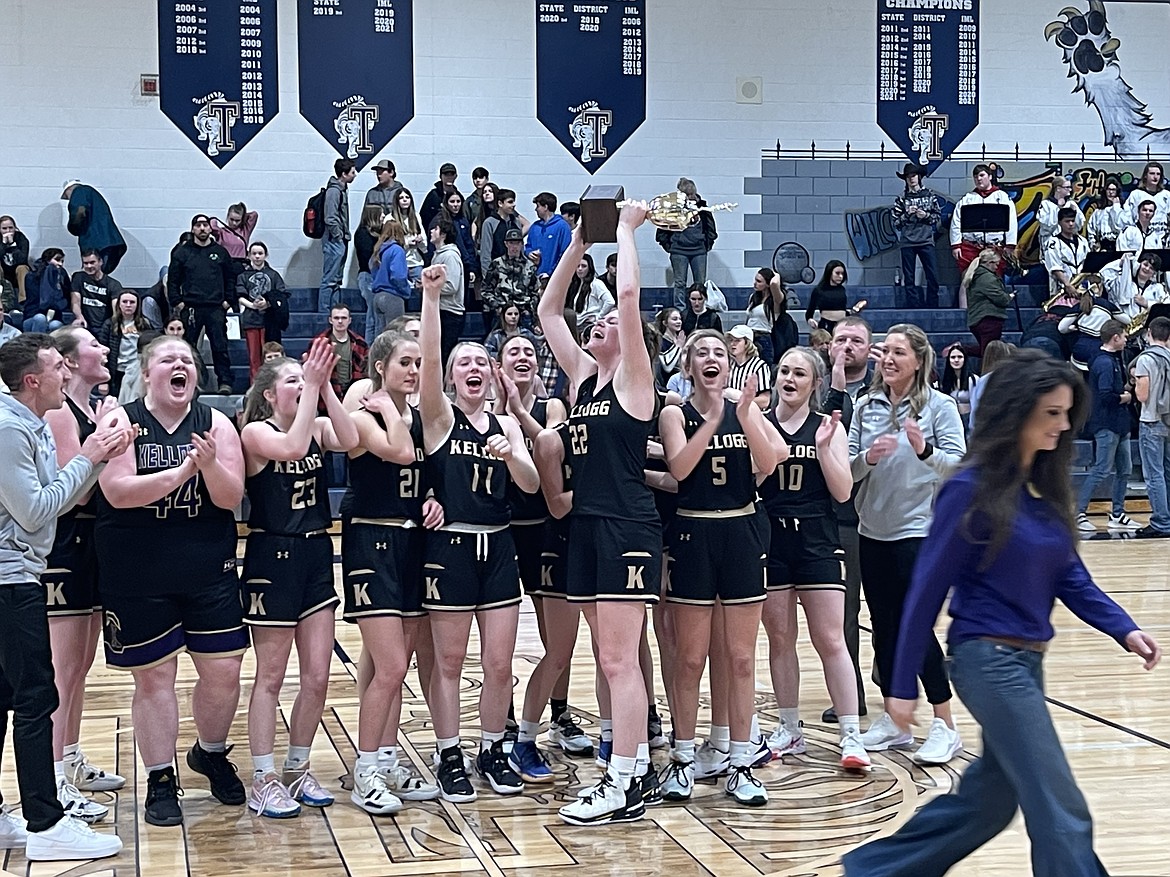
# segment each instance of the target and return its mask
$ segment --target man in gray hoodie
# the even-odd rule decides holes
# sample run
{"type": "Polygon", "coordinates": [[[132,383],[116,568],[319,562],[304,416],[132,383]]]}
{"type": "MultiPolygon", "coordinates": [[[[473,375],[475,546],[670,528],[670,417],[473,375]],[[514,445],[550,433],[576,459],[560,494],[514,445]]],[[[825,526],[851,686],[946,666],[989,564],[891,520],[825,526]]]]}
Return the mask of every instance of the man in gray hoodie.
{"type": "Polygon", "coordinates": [[[905,182],[905,190],[894,202],[891,219],[901,247],[901,280],[908,291],[907,307],[921,307],[923,303],[915,283],[915,265],[916,257],[922,264],[926,290],[925,305],[930,308],[939,308],[939,287],[935,254],[935,239],[941,220],[941,200],[937,194],[923,185],[928,169],[908,162],[902,172],[895,175],[905,182]]]}
{"type": "Polygon", "coordinates": [[[347,245],[351,238],[349,223],[348,186],[356,177],[357,172],[354,162],[346,157],[334,162],[334,176],[329,179],[326,186],[323,215],[325,230],[322,240],[323,265],[319,293],[321,301],[333,303],[341,284],[347,252],[347,245]]]}
{"type": "MultiPolygon", "coordinates": [[[[0,531],[0,715],[13,711],[13,738],[23,820],[0,810],[0,847],[25,846],[27,860],[91,859],[115,855],[123,848],[117,835],[96,833],[79,820],[66,816],[58,799],[53,764],[51,717],[58,705],[50,648],[44,587],[39,581],[54,541],[56,518],[95,484],[101,463],[125,451],[135,435],[129,428],[101,422],[69,463],[58,469],[55,442],[43,415],[64,405],[64,387],[70,371],[48,335],[29,332],[7,343],[0,351],[0,377],[11,390],[11,396],[0,395],[0,531]]],[[[6,725],[0,722],[0,746],[6,725]]]]}

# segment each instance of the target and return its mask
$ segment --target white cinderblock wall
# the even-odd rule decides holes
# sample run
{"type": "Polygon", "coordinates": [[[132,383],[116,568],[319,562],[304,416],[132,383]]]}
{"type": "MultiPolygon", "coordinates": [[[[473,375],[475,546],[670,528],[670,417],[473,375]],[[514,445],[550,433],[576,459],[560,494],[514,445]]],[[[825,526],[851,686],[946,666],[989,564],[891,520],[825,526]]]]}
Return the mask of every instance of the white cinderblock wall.
{"type": "MultiPolygon", "coordinates": [[[[241,199],[261,214],[257,237],[269,243],[273,263],[293,286],[316,284],[320,248],[300,235],[300,213],[307,197],[324,183],[336,153],[297,113],[296,2],[280,0],[280,114],[222,171],[164,119],[155,100],[138,97],[138,75],[158,70],[156,4],[149,0],[0,0],[0,213],[12,213],[38,253],[44,246],[63,246],[73,268],[77,262],[75,242],[64,230],[64,204],[58,200],[61,183],[74,175],[104,192],[130,247],[118,275],[126,285],[148,285],[194,212],[221,214],[229,203],[241,199]]],[[[671,189],[680,173],[694,178],[708,201],[739,201],[743,210],[719,217],[720,238],[712,257],[710,276],[720,284],[748,285],[752,271],[743,267],[743,253],[760,248],[759,232],[743,232],[743,215],[759,212],[759,195],[743,195],[743,178],[760,176],[760,149],[774,144],[875,147],[884,137],[875,124],[875,2],[863,0],[649,0],[647,15],[648,120],[594,179],[622,183],[630,194],[647,196],[671,189]],[[736,76],[763,76],[763,105],[735,104],[736,76]]],[[[414,0],[416,116],[380,156],[394,159],[401,179],[421,201],[445,159],[459,165],[461,189],[469,190],[471,167],[484,163],[499,183],[515,189],[530,216],[532,194],[546,189],[573,200],[592,180],[535,119],[533,0],[414,0]]],[[[966,145],[1074,148],[1100,146],[1101,124],[1070,89],[1057,49],[1043,40],[1043,26],[1056,16],[1067,0],[982,0],[981,123],[966,145]]],[[[1165,3],[1106,4],[1127,78],[1161,124],[1170,124],[1162,41],[1170,15],[1165,3]]],[[[666,285],[667,259],[646,234],[643,260],[646,285],[666,285]]],[[[365,170],[350,195],[355,220],[373,173],[365,170]]]]}

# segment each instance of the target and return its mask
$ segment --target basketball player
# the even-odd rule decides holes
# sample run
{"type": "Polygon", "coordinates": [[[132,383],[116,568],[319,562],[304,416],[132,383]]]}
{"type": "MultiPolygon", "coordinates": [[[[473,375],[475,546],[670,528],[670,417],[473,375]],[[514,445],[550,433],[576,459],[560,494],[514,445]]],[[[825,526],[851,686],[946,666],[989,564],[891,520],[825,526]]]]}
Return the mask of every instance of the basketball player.
{"type": "Polygon", "coordinates": [[[345,582],[345,620],[357,624],[364,644],[359,674],[358,753],[351,800],[369,813],[382,816],[400,810],[403,800],[431,800],[439,796],[439,788],[420,779],[407,766],[399,763],[398,738],[403,685],[412,653],[424,642],[427,648],[419,651],[419,678],[427,697],[431,675],[429,623],[422,606],[422,573],[423,527],[433,528],[443,523],[441,506],[426,498],[422,419],[407,400],[417,392],[421,358],[419,345],[412,335],[386,331],[371,344],[371,384],[361,408],[351,414],[359,433],[359,445],[350,452],[351,516],[346,522],[341,549],[345,582]]]}
{"type": "Polygon", "coordinates": [[[660,416],[660,429],[667,462],[678,485],[677,516],[669,538],[669,587],[667,597],[677,638],[672,694],[675,747],[661,782],[665,800],[689,800],[693,790],[699,686],[709,650],[715,603],[722,603],[723,645],[729,669],[730,769],[724,790],[739,803],[750,806],[767,804],[767,792],[751,772],[757,749],[751,742],[751,721],[754,711],[755,649],[763,600],[765,536],[755,509],[756,474],[774,471],[781,443],[774,438],[755,403],[755,378],[750,376],[737,404],[725,399],[730,355],[722,333],[704,329],[689,337],[683,354],[685,371],[693,383],[693,394],[681,407],[667,407],[660,416]]]}
{"type": "Polygon", "coordinates": [[[446,375],[454,388],[454,403],[444,394],[439,299],[447,274],[442,265],[423,270],[420,399],[428,479],[447,521],[441,529],[426,534],[423,605],[429,612],[436,655],[430,697],[439,757],[438,779],[444,799],[454,802],[474,801],[476,794],[466,774],[459,742],[459,700],[461,676],[472,619],[478,623],[483,684],[479,705],[482,738],[476,769],[498,794],[517,794],[524,789],[520,778],[510,767],[503,745],[521,595],[515,549],[509,528],[510,514],[506,493],[509,479],[528,494],[539,489],[538,476],[515,419],[488,411],[488,394],[492,377],[491,361],[483,345],[459,342],[451,352],[446,375]]]}
{"type": "Polygon", "coordinates": [[[569,282],[586,249],[578,229],[541,298],[538,315],[553,354],[579,392],[568,425],[574,475],[574,503],[569,546],[568,599],[582,604],[610,692],[613,717],[613,754],[603,777],[586,795],[560,808],[561,819],[580,826],[639,820],[645,814],[641,777],[653,777],[646,734],[647,697],[637,649],[648,603],[657,602],[661,565],[661,533],[653,497],[644,475],[647,441],[656,428],[657,397],[639,309],[640,273],[634,231],[646,220],[647,206],[641,203],[623,207],[618,226],[618,308],[591,327],[588,353],[577,346],[562,313],[569,282]]]}
{"type": "Polygon", "coordinates": [[[761,484],[761,493],[771,521],[771,540],[767,570],[768,596],[762,616],[769,641],[769,664],[781,721],[767,742],[776,756],[805,753],[806,749],[799,716],[799,665],[796,652],[796,600],[804,609],[813,644],[821,660],[830,697],[838,716],[842,766],[848,769],[867,769],[871,762],[860,740],[857,692],[852,664],[844,639],[845,569],[833,501],[843,502],[850,497],[852,486],[846,433],[840,427],[840,411],[828,416],[816,412],[826,382],[823,359],[812,349],[798,346],[783,355],[778,370],[776,407],[767,415],[789,448],[789,457],[761,484]]]}
{"type": "Polygon", "coordinates": [[[261,816],[286,819],[300,814],[300,806],[327,807],[335,800],[309,771],[312,740],[323,713],[334,640],[334,610],[338,603],[333,584],[331,522],[324,451],[348,451],[358,444],[358,432],[329,381],[337,358],[327,340],[315,339],[303,365],[285,357],[264,363],[248,393],[241,433],[250,510],[243,579],[245,621],[251,628],[257,669],[248,711],[249,740],[255,769],[247,806],[261,816]],[[289,722],[289,748],[281,776],[277,776],[273,754],[278,701],[294,642],[298,652],[299,688],[289,722]],[[316,416],[318,399],[328,414],[316,416]]]}
{"type": "Polygon", "coordinates": [[[140,432],[132,447],[109,462],[99,479],[101,491],[96,532],[107,665],[133,673],[135,687],[132,706],[136,743],[149,775],[144,818],[151,825],[176,826],[183,822],[173,761],[178,739],[178,704],[175,686],[179,652],[187,650],[199,676],[191,701],[198,739],[186,755],[189,768],[208,777],[213,796],[223,804],[242,806],[247,798],[225,742],[238,704],[240,664],[249,639],[243,624],[236,560],[237,537],[233,511],[244,495],[244,459],[239,439],[233,424],[219,411],[195,402],[197,370],[192,348],[182,339],[160,335],[141,353],[145,396],[114,413],[120,424],[138,425],[140,432]]]}

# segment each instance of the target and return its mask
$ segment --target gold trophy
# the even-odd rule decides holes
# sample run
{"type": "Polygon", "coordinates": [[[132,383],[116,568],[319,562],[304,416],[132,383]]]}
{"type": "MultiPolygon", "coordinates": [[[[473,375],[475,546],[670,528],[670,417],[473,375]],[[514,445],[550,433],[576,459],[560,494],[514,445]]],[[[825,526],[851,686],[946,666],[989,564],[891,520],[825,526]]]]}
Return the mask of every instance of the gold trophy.
{"type": "MultiPolygon", "coordinates": [[[[625,199],[623,186],[597,186],[589,186],[581,197],[581,223],[583,239],[587,243],[616,243],[616,229],[620,208],[638,202],[625,199]]],[[[699,213],[734,209],[738,204],[729,202],[701,207],[679,190],[653,197],[648,203],[648,220],[656,227],[670,231],[683,231],[693,222],[699,213]]]]}

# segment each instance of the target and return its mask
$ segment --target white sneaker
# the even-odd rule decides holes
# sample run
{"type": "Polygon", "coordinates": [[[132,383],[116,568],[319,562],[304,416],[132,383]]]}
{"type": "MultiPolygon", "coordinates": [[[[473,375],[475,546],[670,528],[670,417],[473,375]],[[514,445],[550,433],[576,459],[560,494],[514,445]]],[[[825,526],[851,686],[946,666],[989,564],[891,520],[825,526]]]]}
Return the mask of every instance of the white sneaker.
{"type": "Polygon", "coordinates": [[[1080,532],[1089,533],[1093,533],[1097,531],[1097,527],[1093,524],[1085,513],[1081,513],[1077,515],[1077,528],[1080,532]]]}
{"type": "Polygon", "coordinates": [[[278,819],[293,818],[300,814],[301,808],[286,786],[273,775],[254,778],[246,805],[259,816],[278,819]]]}
{"type": "Polygon", "coordinates": [[[583,826],[600,825],[618,822],[632,822],[643,818],[645,810],[641,794],[641,785],[636,779],[631,781],[628,788],[623,789],[610,769],[584,797],[580,797],[559,809],[559,816],[568,824],[583,826]]]}
{"type": "Polygon", "coordinates": [[[105,818],[108,813],[107,807],[84,796],[76,787],[66,780],[58,780],[57,797],[63,808],[66,816],[77,818],[88,824],[99,822],[105,818]]]}
{"type": "Polygon", "coordinates": [[[902,731],[884,711],[880,716],[861,737],[861,742],[864,748],[869,751],[882,751],[894,748],[906,748],[913,744],[913,736],[907,731],[902,731]]]}
{"type": "Polygon", "coordinates": [[[25,847],[28,838],[27,825],[25,820],[11,812],[7,806],[0,808],[0,849],[11,849],[25,847]]]}
{"type": "Polygon", "coordinates": [[[703,743],[696,752],[694,764],[694,779],[705,779],[726,774],[730,768],[729,753],[717,749],[708,740],[703,743]]]}
{"type": "Polygon", "coordinates": [[[913,755],[913,760],[918,763],[927,764],[944,764],[950,761],[962,748],[962,742],[957,731],[949,728],[941,718],[935,718],[932,722],[930,729],[925,741],[913,755]]]}
{"type": "Polygon", "coordinates": [[[863,744],[860,733],[850,732],[843,735],[840,741],[841,753],[841,758],[840,762],[843,769],[850,770],[868,770],[873,764],[863,744]]]}
{"type": "Polygon", "coordinates": [[[28,861],[53,861],[97,859],[117,855],[124,847],[117,835],[96,832],[80,820],[66,816],[49,829],[28,834],[25,856],[28,861]]]}
{"type": "Polygon", "coordinates": [[[787,726],[780,725],[768,738],[768,746],[772,753],[774,758],[780,758],[786,755],[797,755],[806,753],[807,747],[802,731],[803,723],[801,722],[795,735],[787,726]]]}
{"type": "Polygon", "coordinates": [[[373,815],[390,815],[401,810],[403,806],[402,801],[389,791],[382,773],[376,768],[360,771],[355,769],[353,773],[354,787],[351,794],[351,802],[373,815]]]}
{"type": "Polygon", "coordinates": [[[1108,517],[1107,528],[1112,531],[1133,531],[1140,529],[1140,525],[1123,512],[1121,515],[1114,515],[1111,513],[1108,517]]]}
{"type": "Polygon", "coordinates": [[[438,785],[428,783],[412,772],[410,768],[401,764],[391,767],[379,767],[378,771],[382,776],[387,789],[397,797],[403,800],[418,801],[426,801],[438,799],[441,791],[438,785]]]}
{"type": "Polygon", "coordinates": [[[737,765],[731,767],[726,781],[725,792],[739,803],[748,806],[761,806],[768,803],[768,794],[762,783],[752,775],[751,765],[737,765]]]}
{"type": "Polygon", "coordinates": [[[693,762],[677,760],[677,756],[667,764],[659,778],[661,797],[667,801],[680,801],[689,800],[692,794],[695,776],[695,767],[693,762]]]}
{"type": "Polygon", "coordinates": [[[581,728],[573,716],[566,712],[561,716],[551,722],[548,731],[548,739],[551,744],[558,745],[566,753],[572,756],[579,756],[584,757],[592,755],[594,751],[593,741],[581,728]]]}
{"type": "Polygon", "coordinates": [[[114,791],[122,789],[126,782],[123,777],[100,769],[91,764],[83,752],[78,751],[74,761],[65,760],[66,778],[78,789],[82,791],[114,791]]]}

